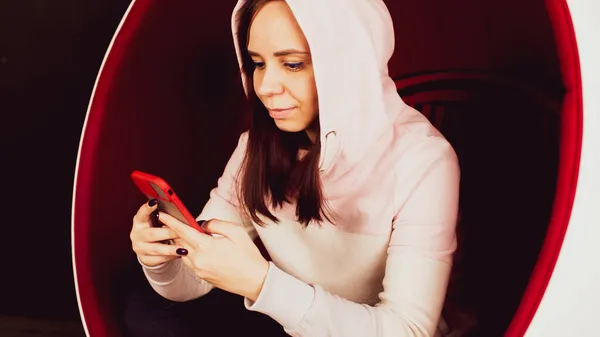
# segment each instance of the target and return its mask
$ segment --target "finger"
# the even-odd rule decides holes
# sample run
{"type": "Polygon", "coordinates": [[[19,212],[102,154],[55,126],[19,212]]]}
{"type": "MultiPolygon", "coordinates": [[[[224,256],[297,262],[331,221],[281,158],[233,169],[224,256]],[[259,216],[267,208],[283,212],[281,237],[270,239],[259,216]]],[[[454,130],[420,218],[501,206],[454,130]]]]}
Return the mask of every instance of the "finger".
{"type": "Polygon", "coordinates": [[[183,247],[179,246],[162,244],[163,243],[149,243],[145,242],[139,244],[136,253],[140,255],[151,256],[165,256],[178,257],[186,254],[180,254],[184,249],[183,253],[187,253],[187,249],[183,247]]]}
{"type": "Polygon", "coordinates": [[[167,227],[161,228],[146,228],[142,230],[140,236],[143,241],[148,242],[157,242],[165,240],[175,239],[179,237],[176,232],[171,229],[167,227]]]}
{"type": "Polygon", "coordinates": [[[212,239],[207,235],[198,231],[166,213],[162,212],[159,212],[159,220],[166,226],[170,228],[177,233],[180,238],[188,244],[210,244],[209,240],[212,239]]]}
{"type": "Polygon", "coordinates": [[[150,216],[153,211],[157,209],[158,200],[156,199],[152,199],[142,205],[141,205],[134,217],[134,224],[141,225],[147,225],[149,222],[150,216]]]}
{"type": "Polygon", "coordinates": [[[203,227],[208,233],[213,234],[218,234],[224,236],[228,238],[233,239],[240,237],[242,233],[247,233],[240,226],[231,222],[224,221],[216,219],[212,219],[204,222],[203,227]]]}

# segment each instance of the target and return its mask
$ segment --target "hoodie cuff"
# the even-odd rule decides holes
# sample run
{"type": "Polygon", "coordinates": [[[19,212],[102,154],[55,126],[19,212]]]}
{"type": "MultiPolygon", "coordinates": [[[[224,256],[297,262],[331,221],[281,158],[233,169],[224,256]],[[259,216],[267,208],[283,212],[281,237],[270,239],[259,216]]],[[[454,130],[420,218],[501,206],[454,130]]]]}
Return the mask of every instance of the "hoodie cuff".
{"type": "Polygon", "coordinates": [[[314,288],[302,281],[284,272],[271,262],[269,262],[269,269],[261,291],[256,301],[254,302],[247,298],[243,299],[246,309],[264,314],[269,316],[275,320],[285,328],[290,329],[294,329],[303,319],[313,304],[314,296],[314,288]]]}
{"type": "Polygon", "coordinates": [[[166,285],[172,282],[176,277],[180,270],[182,261],[179,259],[172,260],[156,266],[148,266],[141,262],[138,256],[138,261],[142,267],[144,273],[150,282],[157,285],[166,285]]]}

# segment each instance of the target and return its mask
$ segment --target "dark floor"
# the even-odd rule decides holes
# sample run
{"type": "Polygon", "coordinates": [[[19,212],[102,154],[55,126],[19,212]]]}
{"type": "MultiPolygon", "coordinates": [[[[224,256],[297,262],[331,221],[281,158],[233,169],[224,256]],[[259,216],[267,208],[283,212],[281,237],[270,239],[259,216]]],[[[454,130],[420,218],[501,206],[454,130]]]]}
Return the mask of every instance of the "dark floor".
{"type": "Polygon", "coordinates": [[[0,336],[5,337],[85,337],[85,335],[81,322],[77,321],[59,321],[32,319],[24,317],[20,317],[0,316],[0,336]]]}

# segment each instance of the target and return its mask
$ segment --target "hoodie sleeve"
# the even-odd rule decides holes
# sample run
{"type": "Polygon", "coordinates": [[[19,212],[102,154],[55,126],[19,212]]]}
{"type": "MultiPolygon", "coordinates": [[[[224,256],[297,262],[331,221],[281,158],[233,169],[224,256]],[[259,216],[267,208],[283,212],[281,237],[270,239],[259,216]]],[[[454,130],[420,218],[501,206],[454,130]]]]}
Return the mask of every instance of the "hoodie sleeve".
{"type": "MultiPolygon", "coordinates": [[[[417,185],[396,216],[389,245],[382,291],[379,296],[380,302],[373,306],[352,302],[328,292],[318,285],[310,285],[284,272],[272,263],[262,290],[256,302],[245,299],[246,308],[267,314],[280,323],[289,335],[299,337],[403,337],[416,336],[423,337],[438,336],[437,328],[440,319],[452,264],[452,255],[456,247],[455,229],[457,220],[460,171],[454,150],[448,145],[436,149],[444,148],[442,155],[432,156],[438,160],[429,161],[428,169],[421,177],[417,185]]],[[[404,187],[398,186],[399,192],[404,187]]]]}
{"type": "MultiPolygon", "coordinates": [[[[247,143],[247,133],[243,133],[240,137],[237,146],[229,160],[222,175],[218,181],[217,187],[211,190],[209,200],[196,220],[206,220],[214,218],[237,223],[244,227],[252,239],[256,239],[256,232],[252,225],[245,225],[240,213],[239,204],[235,195],[235,189],[237,185],[236,176],[244,157],[247,143]]],[[[213,287],[210,283],[198,278],[179,260],[173,260],[155,267],[148,267],[141,263],[143,271],[153,289],[162,296],[173,301],[188,301],[204,295],[210,291],[213,287]]]]}

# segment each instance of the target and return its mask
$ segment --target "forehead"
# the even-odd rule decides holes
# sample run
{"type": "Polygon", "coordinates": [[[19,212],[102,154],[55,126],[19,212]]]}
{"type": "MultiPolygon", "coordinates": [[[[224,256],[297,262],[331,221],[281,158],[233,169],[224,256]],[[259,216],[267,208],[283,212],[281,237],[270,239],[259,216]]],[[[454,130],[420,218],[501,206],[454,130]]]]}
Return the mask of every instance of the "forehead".
{"type": "Polygon", "coordinates": [[[277,1],[269,1],[259,10],[251,24],[249,34],[248,48],[256,51],[287,48],[303,48],[308,49],[308,45],[303,33],[287,3],[284,1],[279,0],[277,1]]]}

